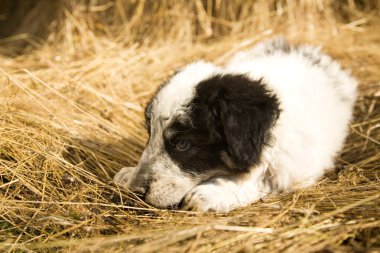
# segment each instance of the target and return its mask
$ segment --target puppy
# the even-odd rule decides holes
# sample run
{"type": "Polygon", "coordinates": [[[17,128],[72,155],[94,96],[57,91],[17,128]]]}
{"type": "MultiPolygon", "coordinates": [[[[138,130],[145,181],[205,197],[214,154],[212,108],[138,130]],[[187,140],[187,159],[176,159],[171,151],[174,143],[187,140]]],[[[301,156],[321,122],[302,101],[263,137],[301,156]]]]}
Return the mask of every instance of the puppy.
{"type": "Polygon", "coordinates": [[[147,203],[159,208],[176,208],[180,202],[180,207],[185,210],[227,212],[236,208],[248,205],[271,193],[294,190],[312,185],[329,169],[333,168],[334,158],[342,146],[348,131],[348,126],[356,96],[357,82],[334,61],[314,46],[291,46],[283,39],[276,39],[259,44],[249,51],[237,53],[226,67],[218,67],[211,63],[200,61],[188,65],[177,72],[158,91],[146,108],[145,114],[149,140],[137,166],[132,168],[124,168],[115,176],[114,181],[134,192],[141,195],[147,203]]]}

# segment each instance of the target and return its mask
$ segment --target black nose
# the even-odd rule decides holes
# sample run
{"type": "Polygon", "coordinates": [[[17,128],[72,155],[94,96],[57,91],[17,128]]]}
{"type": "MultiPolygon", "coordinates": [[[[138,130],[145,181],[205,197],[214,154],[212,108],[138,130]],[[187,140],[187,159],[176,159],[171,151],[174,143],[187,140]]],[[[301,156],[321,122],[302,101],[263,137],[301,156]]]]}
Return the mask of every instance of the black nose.
{"type": "Polygon", "coordinates": [[[137,195],[143,200],[144,200],[147,193],[149,189],[150,181],[148,178],[143,177],[139,176],[140,177],[135,178],[129,186],[129,190],[136,194],[137,195]]]}
{"type": "Polygon", "coordinates": [[[130,187],[130,190],[137,195],[143,196],[145,195],[147,191],[147,187],[141,186],[136,186],[134,187],[130,187]]]}
{"type": "Polygon", "coordinates": [[[128,189],[137,195],[143,200],[145,200],[145,197],[149,191],[150,185],[151,184],[152,172],[150,168],[152,167],[150,161],[146,162],[140,160],[137,170],[133,177],[131,178],[128,189]]]}

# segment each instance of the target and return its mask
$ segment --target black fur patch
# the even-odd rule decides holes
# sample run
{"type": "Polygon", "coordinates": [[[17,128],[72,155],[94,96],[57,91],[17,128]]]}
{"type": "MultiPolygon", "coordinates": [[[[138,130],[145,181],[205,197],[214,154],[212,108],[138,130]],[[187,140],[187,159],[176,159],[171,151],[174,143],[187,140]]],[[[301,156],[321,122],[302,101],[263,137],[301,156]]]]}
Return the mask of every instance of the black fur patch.
{"type": "MultiPolygon", "coordinates": [[[[170,125],[170,127],[164,130],[164,137],[165,147],[168,153],[175,162],[179,164],[184,171],[201,173],[203,171],[217,168],[224,167],[224,164],[220,157],[220,153],[226,148],[226,145],[221,138],[215,138],[210,131],[205,125],[207,122],[207,118],[198,118],[196,122],[192,117],[191,119],[194,122],[183,122],[183,120],[177,119],[170,125]],[[190,145],[187,150],[181,151],[176,148],[176,144],[181,140],[187,141],[190,145]]],[[[194,114],[190,116],[195,117],[196,115],[194,114]]]]}
{"type": "Polygon", "coordinates": [[[226,152],[236,166],[234,169],[240,171],[247,171],[250,166],[258,163],[263,149],[269,142],[269,131],[280,114],[278,98],[265,87],[261,80],[252,80],[243,75],[230,75],[217,75],[201,82],[197,86],[195,96],[187,106],[189,114],[175,120],[165,132],[165,145],[169,154],[184,170],[201,172],[205,170],[223,166],[227,167],[221,159],[222,151],[226,152]],[[185,151],[178,151],[175,146],[177,140],[184,140],[190,143],[191,147],[185,151]]]}

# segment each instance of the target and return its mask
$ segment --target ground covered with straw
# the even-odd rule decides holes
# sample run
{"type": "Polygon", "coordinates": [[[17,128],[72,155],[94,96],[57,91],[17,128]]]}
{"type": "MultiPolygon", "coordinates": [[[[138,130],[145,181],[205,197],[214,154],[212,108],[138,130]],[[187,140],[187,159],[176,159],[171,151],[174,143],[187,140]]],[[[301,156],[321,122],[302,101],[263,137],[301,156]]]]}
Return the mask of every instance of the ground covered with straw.
{"type": "Polygon", "coordinates": [[[341,5],[333,7],[333,1],[267,1],[257,1],[244,11],[245,1],[230,1],[235,3],[221,6],[219,1],[93,1],[92,5],[83,1],[63,1],[58,17],[50,26],[50,33],[44,42],[25,37],[30,47],[21,54],[14,54],[12,43],[21,37],[10,37],[2,40],[0,60],[0,251],[11,252],[211,252],[243,252],[247,251],[278,252],[380,252],[380,21],[377,1],[341,1],[341,5]],[[291,42],[319,45],[351,71],[361,84],[350,133],[344,148],[337,158],[336,168],[313,187],[270,197],[244,208],[225,214],[184,212],[176,210],[158,210],[144,203],[126,189],[120,188],[112,182],[113,175],[122,167],[136,165],[147,140],[143,117],[144,107],[158,86],[179,67],[198,59],[205,59],[222,65],[237,51],[246,49],[263,40],[278,35],[286,36],[291,42]]]}

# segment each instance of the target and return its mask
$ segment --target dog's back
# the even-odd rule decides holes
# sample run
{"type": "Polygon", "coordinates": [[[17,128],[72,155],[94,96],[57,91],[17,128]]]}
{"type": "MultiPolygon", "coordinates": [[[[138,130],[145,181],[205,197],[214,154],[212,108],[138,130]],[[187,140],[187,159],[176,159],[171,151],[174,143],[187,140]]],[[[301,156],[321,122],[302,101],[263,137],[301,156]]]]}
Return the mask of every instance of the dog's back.
{"type": "Polygon", "coordinates": [[[268,163],[269,168],[274,176],[272,182],[278,190],[304,187],[313,183],[321,177],[325,171],[333,166],[334,158],[341,148],[348,131],[348,124],[351,118],[352,108],[355,101],[357,83],[346,71],[342,70],[339,64],[321,52],[319,48],[311,46],[290,46],[284,39],[276,39],[259,44],[251,50],[237,54],[231,61],[228,70],[233,72],[244,73],[254,79],[263,78],[264,82],[268,85],[279,98],[280,102],[281,115],[272,133],[274,137],[271,144],[263,154],[263,160],[268,163]]]}

